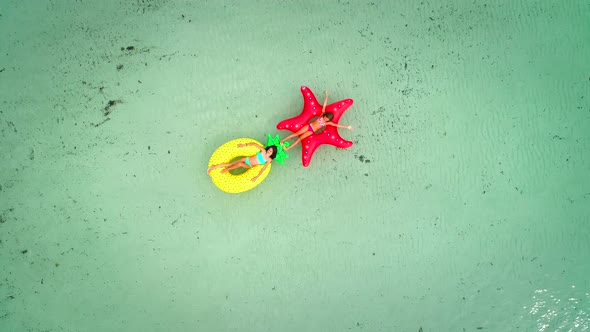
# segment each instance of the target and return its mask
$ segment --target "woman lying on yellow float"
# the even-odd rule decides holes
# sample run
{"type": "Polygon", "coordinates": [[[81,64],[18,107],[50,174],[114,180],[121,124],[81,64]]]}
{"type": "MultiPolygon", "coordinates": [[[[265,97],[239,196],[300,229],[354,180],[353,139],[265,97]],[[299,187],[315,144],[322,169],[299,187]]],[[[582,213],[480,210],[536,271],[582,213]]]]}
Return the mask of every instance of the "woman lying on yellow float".
{"type": "Polygon", "coordinates": [[[284,165],[284,161],[288,156],[280,144],[278,135],[274,138],[268,135],[268,143],[266,147],[255,140],[248,138],[241,138],[230,141],[224,144],[214,152],[209,162],[208,173],[212,178],[214,184],[222,190],[229,193],[239,193],[252,189],[263,181],[270,171],[272,161],[275,160],[284,165]],[[240,174],[232,174],[230,171],[241,167],[247,170],[240,174]],[[260,168],[258,174],[252,177],[253,172],[251,170],[260,168]]]}
{"type": "Polygon", "coordinates": [[[241,167],[248,169],[260,165],[264,165],[260,171],[256,176],[251,179],[252,183],[256,181],[276,156],[277,150],[277,146],[268,146],[264,148],[260,145],[254,142],[250,142],[248,143],[241,143],[236,146],[239,148],[250,146],[254,146],[260,150],[256,155],[252,156],[244,157],[235,161],[228,163],[224,163],[210,166],[207,171],[209,175],[213,169],[220,168],[224,168],[221,170],[221,174],[228,172],[230,170],[235,169],[241,167]]]}

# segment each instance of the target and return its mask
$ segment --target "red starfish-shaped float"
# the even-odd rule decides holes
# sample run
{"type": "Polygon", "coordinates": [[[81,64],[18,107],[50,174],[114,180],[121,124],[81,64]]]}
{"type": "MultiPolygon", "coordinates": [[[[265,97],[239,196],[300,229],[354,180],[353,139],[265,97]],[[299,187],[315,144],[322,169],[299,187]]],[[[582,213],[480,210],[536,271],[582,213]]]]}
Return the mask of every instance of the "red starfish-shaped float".
{"type": "MultiPolygon", "coordinates": [[[[308,167],[314,152],[321,144],[329,144],[341,148],[348,148],[353,145],[353,141],[344,140],[339,134],[336,126],[326,126],[322,133],[313,134],[301,142],[302,146],[302,163],[304,167],[308,167]]],[[[312,118],[317,117],[321,114],[323,105],[319,103],[311,90],[307,86],[302,86],[301,91],[304,101],[304,105],[301,114],[295,117],[283,120],[277,124],[276,128],[280,130],[288,130],[294,133],[304,126],[307,126],[312,118]]],[[[342,115],[353,103],[353,99],[344,99],[326,106],[325,112],[332,112],[334,116],[330,122],[337,123],[342,115]]]]}

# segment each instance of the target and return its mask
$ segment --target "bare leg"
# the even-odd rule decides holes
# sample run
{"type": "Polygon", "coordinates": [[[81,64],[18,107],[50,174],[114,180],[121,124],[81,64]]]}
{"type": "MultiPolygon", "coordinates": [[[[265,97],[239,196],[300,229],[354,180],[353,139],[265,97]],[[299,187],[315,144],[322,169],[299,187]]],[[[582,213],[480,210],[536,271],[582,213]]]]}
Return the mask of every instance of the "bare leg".
{"type": "Polygon", "coordinates": [[[287,151],[290,150],[290,149],[298,144],[303,140],[312,135],[312,133],[308,131],[307,132],[300,136],[299,137],[295,142],[288,147],[283,150],[287,151]]]}
{"type": "Polygon", "coordinates": [[[231,170],[242,167],[245,168],[249,168],[249,166],[243,162],[236,162],[238,163],[234,163],[234,165],[228,167],[222,170],[221,173],[225,173],[231,170]]]}
{"type": "Polygon", "coordinates": [[[231,163],[226,163],[214,165],[210,166],[207,171],[208,175],[212,170],[223,167],[229,168],[227,170],[223,170],[222,173],[223,173],[230,169],[234,169],[239,167],[243,167],[240,165],[243,165],[248,166],[244,163],[245,159],[246,158],[243,158],[241,159],[231,163]],[[232,167],[236,165],[237,164],[239,165],[236,167],[232,167]]]}
{"type": "Polygon", "coordinates": [[[218,168],[231,166],[234,163],[225,163],[227,164],[223,164],[213,165],[208,168],[207,172],[209,175],[211,171],[218,168]]]}
{"type": "Polygon", "coordinates": [[[302,135],[306,132],[308,132],[308,126],[304,126],[301,128],[296,132],[286,137],[280,142],[281,144],[290,139],[294,137],[302,135]]]}

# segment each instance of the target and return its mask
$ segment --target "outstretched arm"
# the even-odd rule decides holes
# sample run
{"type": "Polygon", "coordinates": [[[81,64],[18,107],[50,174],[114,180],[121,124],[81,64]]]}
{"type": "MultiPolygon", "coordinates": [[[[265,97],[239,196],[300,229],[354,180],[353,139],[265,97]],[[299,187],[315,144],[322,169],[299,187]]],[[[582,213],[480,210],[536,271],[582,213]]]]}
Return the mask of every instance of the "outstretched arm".
{"type": "Polygon", "coordinates": [[[324,101],[322,110],[322,114],[325,113],[325,109],[327,105],[328,99],[328,92],[329,91],[325,90],[325,94],[326,96],[324,101]]]}
{"type": "Polygon", "coordinates": [[[345,128],[351,130],[354,128],[350,125],[346,126],[347,125],[341,125],[336,123],[330,122],[328,122],[327,125],[335,126],[336,127],[341,128],[345,128]]]}
{"type": "Polygon", "coordinates": [[[259,149],[261,153],[265,153],[267,151],[264,149],[265,148],[257,144],[254,145],[259,149]]]}
{"type": "Polygon", "coordinates": [[[248,142],[250,143],[238,144],[238,148],[239,147],[254,146],[258,148],[261,152],[265,152],[264,148],[258,144],[253,142],[248,142]]]}
{"type": "Polygon", "coordinates": [[[264,164],[260,171],[259,172],[257,176],[256,174],[256,176],[252,178],[252,182],[255,182],[261,175],[270,163],[269,161],[268,163],[264,164]]]}

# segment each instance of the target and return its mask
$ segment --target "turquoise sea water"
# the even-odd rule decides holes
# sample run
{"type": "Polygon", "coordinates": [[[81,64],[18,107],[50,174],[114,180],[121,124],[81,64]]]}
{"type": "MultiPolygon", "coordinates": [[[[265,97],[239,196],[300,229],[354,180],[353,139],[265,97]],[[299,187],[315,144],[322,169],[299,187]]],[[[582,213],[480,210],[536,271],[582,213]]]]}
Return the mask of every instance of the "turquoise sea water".
{"type": "Polygon", "coordinates": [[[286,1],[64,0],[30,1],[3,0],[0,9],[0,331],[590,331],[590,60],[590,3],[586,1],[286,1]],[[339,122],[354,125],[354,131],[340,130],[342,136],[355,142],[349,150],[320,146],[308,168],[300,166],[300,148],[294,148],[286,166],[274,165],[266,181],[249,192],[232,196],[215,188],[205,171],[212,152],[226,141],[245,136],[263,141],[279,121],[299,114],[302,108],[301,85],[309,86],[321,101],[326,88],[332,102],[351,97],[355,102],[339,122]]]}

